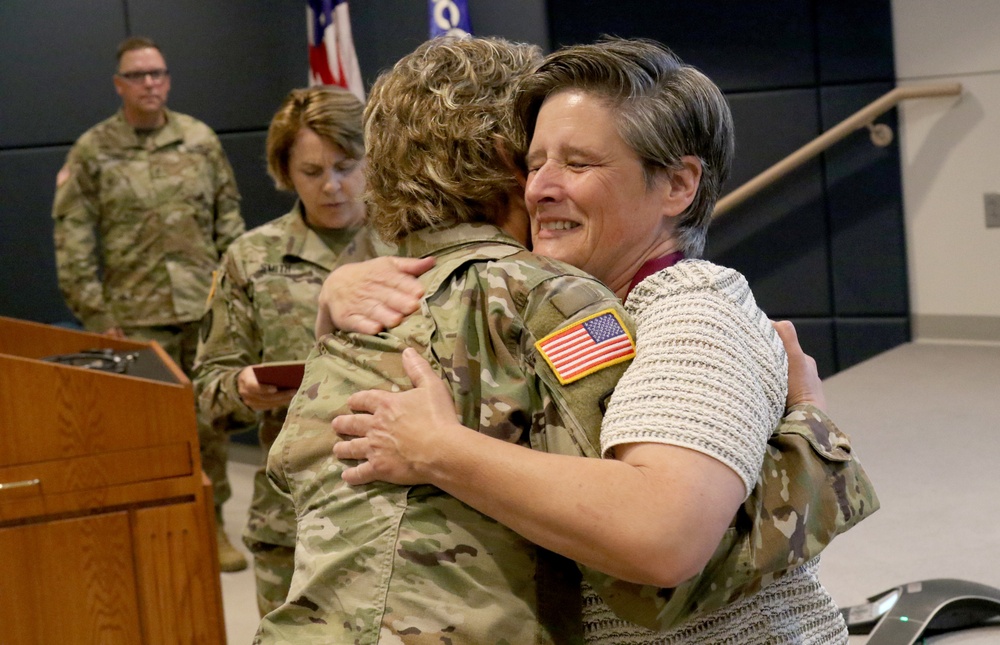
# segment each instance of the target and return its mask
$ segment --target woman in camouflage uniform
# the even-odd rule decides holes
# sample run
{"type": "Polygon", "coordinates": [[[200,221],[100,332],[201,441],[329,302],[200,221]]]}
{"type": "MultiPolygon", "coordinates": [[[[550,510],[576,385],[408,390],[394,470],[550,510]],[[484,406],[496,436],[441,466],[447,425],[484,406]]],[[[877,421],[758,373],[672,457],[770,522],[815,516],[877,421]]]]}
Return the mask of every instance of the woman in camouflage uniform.
{"type": "MultiPolygon", "coordinates": [[[[268,170],[279,189],[296,192],[298,200],[290,212],[241,236],[231,246],[220,263],[201,334],[194,380],[201,424],[231,433],[256,424],[261,445],[266,453],[283,425],[288,403],[296,391],[258,382],[252,366],[262,363],[304,360],[314,343],[313,330],[317,297],[324,278],[339,263],[374,257],[375,252],[364,224],[366,212],[363,201],[365,150],[361,119],[364,105],[350,93],[342,89],[325,87],[292,90],[270,123],[267,141],[268,170]]],[[[291,508],[273,491],[262,468],[255,474],[253,498],[243,539],[253,555],[258,602],[261,615],[280,605],[286,596],[293,566],[295,519],[291,508]]]]}
{"type": "Polygon", "coordinates": [[[585,451],[595,457],[602,401],[633,352],[620,302],[596,280],[571,268],[533,255],[523,247],[528,222],[520,187],[510,171],[502,171],[519,133],[507,109],[516,81],[540,61],[538,48],[494,39],[435,39],[427,41],[381,75],[372,87],[365,118],[371,227],[398,246],[398,259],[434,258],[434,266],[419,280],[425,293],[420,313],[380,335],[324,334],[308,357],[303,381],[268,457],[267,477],[294,501],[297,523],[294,575],[286,603],[263,618],[254,642],[273,644],[386,643],[565,644],[582,632],[574,563],[529,544],[508,529],[432,486],[349,487],[340,476],[346,464],[333,458],[330,422],[353,392],[372,387],[392,388],[405,376],[400,363],[403,348],[415,348],[436,364],[453,388],[463,422],[503,441],[555,452],[585,451]],[[569,385],[562,385],[536,354],[533,343],[563,325],[595,323],[612,332],[616,351],[603,356],[569,385]]]}

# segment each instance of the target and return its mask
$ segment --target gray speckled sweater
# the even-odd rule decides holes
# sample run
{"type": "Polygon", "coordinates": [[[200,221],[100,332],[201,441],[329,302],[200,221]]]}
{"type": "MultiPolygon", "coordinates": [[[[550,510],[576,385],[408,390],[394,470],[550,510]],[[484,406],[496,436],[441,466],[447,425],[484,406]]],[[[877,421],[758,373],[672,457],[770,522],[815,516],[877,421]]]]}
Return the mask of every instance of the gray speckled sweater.
{"type": "MultiPolygon", "coordinates": [[[[647,278],[632,291],[625,305],[637,322],[637,356],[616,388],[602,427],[602,452],[618,444],[640,442],[656,442],[691,448],[724,462],[742,478],[748,495],[760,469],[767,439],[785,410],[787,359],[782,345],[765,314],[758,308],[745,278],[737,272],[702,260],[687,260],[647,278]]],[[[846,627],[834,602],[817,578],[818,557],[751,597],[669,632],[656,633],[630,624],[614,615],[588,586],[585,590],[584,615],[587,642],[604,645],[640,645],[685,643],[758,645],[847,643],[846,627]]]]}

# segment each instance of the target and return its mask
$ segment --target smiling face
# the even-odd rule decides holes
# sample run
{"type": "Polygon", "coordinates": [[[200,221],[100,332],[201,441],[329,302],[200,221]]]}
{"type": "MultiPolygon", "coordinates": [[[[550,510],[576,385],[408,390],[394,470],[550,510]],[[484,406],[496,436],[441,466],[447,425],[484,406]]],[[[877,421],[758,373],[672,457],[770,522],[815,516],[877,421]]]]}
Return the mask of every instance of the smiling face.
{"type": "Polygon", "coordinates": [[[548,97],[540,109],[526,159],[528,171],[525,198],[532,222],[532,250],[539,254],[566,262],[595,276],[621,296],[632,278],[645,261],[675,251],[669,181],[662,177],[647,188],[641,160],[619,135],[615,127],[612,112],[598,96],[576,90],[564,90],[548,97]]]}
{"type": "Polygon", "coordinates": [[[135,127],[150,128],[162,125],[163,119],[163,112],[170,89],[170,78],[168,74],[162,76],[157,82],[150,74],[133,81],[128,80],[120,75],[141,72],[163,72],[167,70],[165,60],[156,48],[143,48],[124,52],[119,61],[118,74],[113,78],[117,93],[121,96],[126,120],[135,127]]]}
{"type": "Polygon", "coordinates": [[[307,223],[314,228],[338,229],[359,226],[365,218],[365,207],[361,197],[365,187],[364,170],[364,161],[348,157],[342,149],[321,137],[309,128],[303,127],[297,134],[290,150],[288,162],[288,169],[292,184],[302,203],[307,223]]]}

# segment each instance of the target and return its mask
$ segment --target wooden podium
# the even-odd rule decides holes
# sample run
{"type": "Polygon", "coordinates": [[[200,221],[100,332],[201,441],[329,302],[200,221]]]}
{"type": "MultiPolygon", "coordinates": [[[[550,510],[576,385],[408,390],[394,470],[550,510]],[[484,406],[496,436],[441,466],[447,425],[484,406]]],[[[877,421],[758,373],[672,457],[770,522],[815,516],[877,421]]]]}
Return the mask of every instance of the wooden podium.
{"type": "Polygon", "coordinates": [[[0,317],[0,645],[98,644],[195,645],[226,643],[211,491],[201,471],[192,389],[187,378],[156,343],[135,342],[0,317]],[[99,348],[135,354],[127,375],[44,361],[39,359],[99,348]]]}

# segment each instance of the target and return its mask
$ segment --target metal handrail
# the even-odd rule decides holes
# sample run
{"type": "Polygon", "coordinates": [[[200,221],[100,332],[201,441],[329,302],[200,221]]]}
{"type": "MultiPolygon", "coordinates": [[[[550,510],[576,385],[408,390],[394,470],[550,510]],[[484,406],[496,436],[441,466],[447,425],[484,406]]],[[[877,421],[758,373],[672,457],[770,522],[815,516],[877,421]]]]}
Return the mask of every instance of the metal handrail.
{"type": "MultiPolygon", "coordinates": [[[[733,208],[778,179],[789,173],[855,131],[865,128],[874,128],[873,121],[905,99],[958,95],[962,89],[961,83],[946,83],[897,87],[871,103],[737,188],[718,201],[712,216],[716,218],[733,208]]],[[[873,131],[873,138],[878,135],[873,131]]]]}

